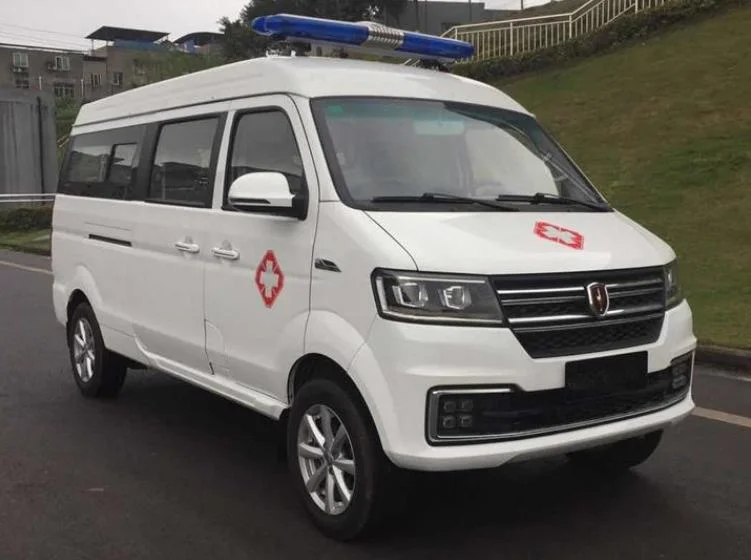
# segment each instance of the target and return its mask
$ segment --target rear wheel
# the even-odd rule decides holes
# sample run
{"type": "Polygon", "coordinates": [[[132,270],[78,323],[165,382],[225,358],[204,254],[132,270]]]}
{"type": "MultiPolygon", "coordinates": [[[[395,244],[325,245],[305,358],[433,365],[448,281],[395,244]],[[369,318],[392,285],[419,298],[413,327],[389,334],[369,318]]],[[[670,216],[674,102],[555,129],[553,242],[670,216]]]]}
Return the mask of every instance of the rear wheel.
{"type": "Polygon", "coordinates": [[[111,352],[105,348],[99,324],[89,304],[84,302],[77,306],[68,323],[68,345],[73,374],[80,391],[84,396],[94,398],[112,398],[118,395],[126,378],[127,366],[126,360],[120,356],[111,352]]]}
{"type": "Polygon", "coordinates": [[[651,457],[657,448],[663,435],[663,431],[655,431],[642,436],[625,440],[604,446],[572,453],[568,455],[572,462],[587,468],[611,472],[628,470],[641,464],[651,457]]]}
{"type": "Polygon", "coordinates": [[[385,491],[387,462],[368,416],[343,388],[330,380],[316,379],[305,384],[296,395],[290,413],[287,429],[287,453],[289,468],[297,493],[316,526],[326,535],[341,540],[348,540],[363,536],[375,527],[379,520],[385,491]]]}

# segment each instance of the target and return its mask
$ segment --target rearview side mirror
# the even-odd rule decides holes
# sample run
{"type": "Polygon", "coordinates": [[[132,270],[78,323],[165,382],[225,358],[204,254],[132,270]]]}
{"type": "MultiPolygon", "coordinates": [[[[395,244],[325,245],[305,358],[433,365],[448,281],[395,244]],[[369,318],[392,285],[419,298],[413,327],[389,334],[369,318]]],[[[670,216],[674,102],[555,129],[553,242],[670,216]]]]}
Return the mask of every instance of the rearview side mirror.
{"type": "Polygon", "coordinates": [[[304,219],[307,212],[307,198],[292,193],[287,178],[280,172],[255,172],[245,174],[239,177],[231,184],[228,194],[228,203],[233,209],[244,212],[268,213],[293,217],[304,219]]]}

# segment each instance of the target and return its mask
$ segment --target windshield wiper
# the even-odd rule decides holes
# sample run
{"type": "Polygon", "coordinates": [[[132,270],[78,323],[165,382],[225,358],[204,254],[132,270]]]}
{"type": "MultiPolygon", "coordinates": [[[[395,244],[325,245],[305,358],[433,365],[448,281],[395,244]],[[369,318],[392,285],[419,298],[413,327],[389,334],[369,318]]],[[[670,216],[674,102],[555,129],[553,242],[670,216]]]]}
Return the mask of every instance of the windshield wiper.
{"type": "Polygon", "coordinates": [[[527,202],[531,204],[539,204],[543,203],[565,205],[577,205],[586,207],[601,212],[609,212],[611,209],[609,205],[592,202],[566,197],[564,197],[548,193],[539,192],[533,195],[500,195],[494,199],[497,201],[518,202],[527,202]]]}
{"type": "Polygon", "coordinates": [[[379,196],[372,198],[370,202],[377,203],[408,202],[420,203],[425,202],[433,203],[436,202],[444,203],[450,201],[468,204],[476,204],[492,208],[496,210],[514,212],[520,210],[517,208],[498,204],[492,200],[478,199],[445,193],[437,193],[427,192],[420,195],[407,195],[379,196]]]}

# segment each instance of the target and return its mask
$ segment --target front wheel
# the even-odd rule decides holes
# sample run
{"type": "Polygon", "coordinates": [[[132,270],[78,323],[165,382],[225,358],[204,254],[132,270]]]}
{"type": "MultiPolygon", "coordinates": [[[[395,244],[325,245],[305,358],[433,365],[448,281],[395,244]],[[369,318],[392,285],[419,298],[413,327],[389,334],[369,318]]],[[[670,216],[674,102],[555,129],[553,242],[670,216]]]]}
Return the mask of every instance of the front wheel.
{"type": "Polygon", "coordinates": [[[591,469],[610,472],[617,471],[624,471],[637,466],[646,461],[656,450],[664,433],[660,430],[638,437],[632,438],[604,446],[572,453],[567,456],[574,463],[591,469]]]}
{"type": "Polygon", "coordinates": [[[366,413],[340,386],[330,380],[317,379],[305,384],[295,397],[290,413],[287,429],[287,454],[290,472],[296,491],[318,529],[328,536],[341,540],[349,540],[363,536],[379,522],[384,493],[386,462],[377,437],[366,413]]]}

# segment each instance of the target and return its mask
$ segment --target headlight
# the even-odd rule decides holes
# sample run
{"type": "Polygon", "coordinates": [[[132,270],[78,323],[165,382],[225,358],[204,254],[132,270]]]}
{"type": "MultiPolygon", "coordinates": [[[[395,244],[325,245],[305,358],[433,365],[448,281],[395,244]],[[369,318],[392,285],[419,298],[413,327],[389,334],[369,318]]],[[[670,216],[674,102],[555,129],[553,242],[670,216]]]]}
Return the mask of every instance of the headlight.
{"type": "Polygon", "coordinates": [[[498,325],[504,323],[498,300],[488,280],[482,277],[427,274],[378,270],[373,273],[374,286],[379,312],[382,316],[390,319],[437,324],[459,324],[498,325]]]}
{"type": "Polygon", "coordinates": [[[674,261],[665,267],[666,306],[667,310],[676,306],[683,301],[683,294],[679,280],[677,261],[674,261]]]}

